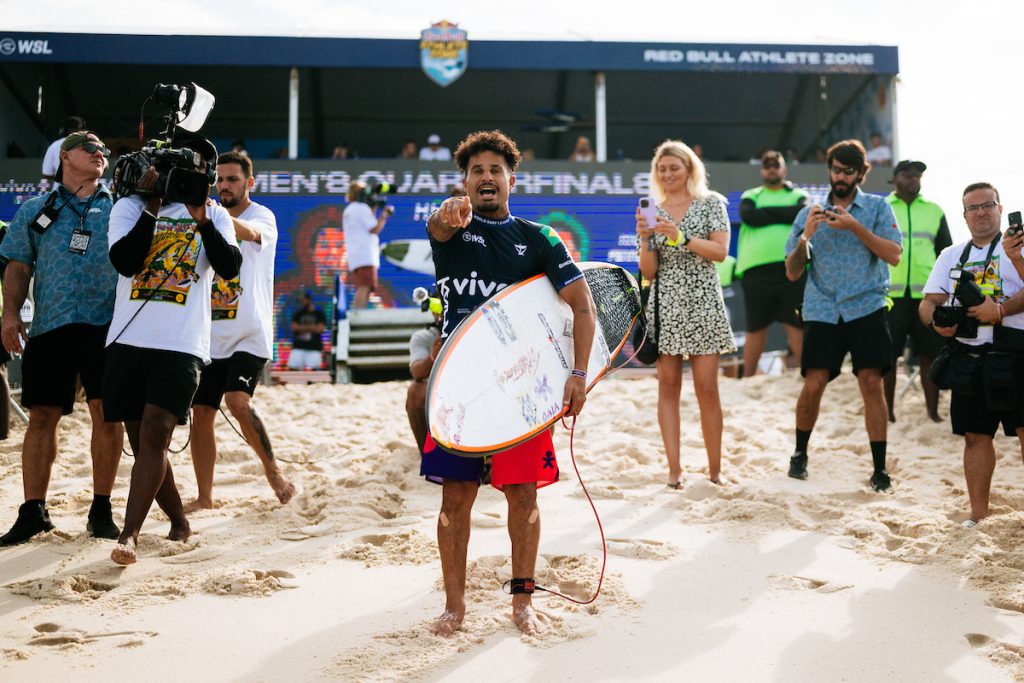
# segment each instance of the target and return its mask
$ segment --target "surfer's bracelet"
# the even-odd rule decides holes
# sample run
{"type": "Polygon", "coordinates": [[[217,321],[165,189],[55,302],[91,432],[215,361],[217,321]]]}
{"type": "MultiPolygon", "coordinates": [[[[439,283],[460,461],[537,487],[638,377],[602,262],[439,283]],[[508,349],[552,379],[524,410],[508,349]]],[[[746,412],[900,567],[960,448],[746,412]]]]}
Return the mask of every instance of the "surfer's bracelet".
{"type": "Polygon", "coordinates": [[[571,372],[571,376],[578,377],[585,380],[587,378],[587,374],[585,370],[573,369],[571,372]]]}

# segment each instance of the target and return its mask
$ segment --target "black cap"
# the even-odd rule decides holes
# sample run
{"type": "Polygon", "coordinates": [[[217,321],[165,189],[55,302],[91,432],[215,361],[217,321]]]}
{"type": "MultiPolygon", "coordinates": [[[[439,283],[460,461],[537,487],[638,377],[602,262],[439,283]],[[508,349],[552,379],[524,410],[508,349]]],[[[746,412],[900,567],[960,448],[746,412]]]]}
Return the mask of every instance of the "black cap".
{"type": "Polygon", "coordinates": [[[910,169],[916,169],[919,173],[923,173],[927,167],[923,162],[914,160],[903,160],[896,164],[893,170],[893,177],[902,171],[910,169]]]}

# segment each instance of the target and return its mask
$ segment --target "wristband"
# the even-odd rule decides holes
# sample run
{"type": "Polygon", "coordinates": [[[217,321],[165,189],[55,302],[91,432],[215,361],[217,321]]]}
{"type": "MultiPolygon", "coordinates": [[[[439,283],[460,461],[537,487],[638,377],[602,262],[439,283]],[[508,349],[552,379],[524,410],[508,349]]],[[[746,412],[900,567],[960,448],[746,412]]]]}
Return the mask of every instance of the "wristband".
{"type": "Polygon", "coordinates": [[[578,377],[586,381],[587,375],[587,371],[578,369],[573,369],[570,374],[574,377],[578,377]]]}
{"type": "MultiPolygon", "coordinates": [[[[682,230],[678,230],[676,238],[670,240],[666,238],[665,242],[666,246],[678,246],[682,237],[682,230]]],[[[687,240],[683,242],[684,247],[685,245],[687,240]]]]}
{"type": "Polygon", "coordinates": [[[999,303],[998,306],[999,317],[998,322],[1001,323],[1005,317],[1005,309],[1003,303],[999,303]]]}

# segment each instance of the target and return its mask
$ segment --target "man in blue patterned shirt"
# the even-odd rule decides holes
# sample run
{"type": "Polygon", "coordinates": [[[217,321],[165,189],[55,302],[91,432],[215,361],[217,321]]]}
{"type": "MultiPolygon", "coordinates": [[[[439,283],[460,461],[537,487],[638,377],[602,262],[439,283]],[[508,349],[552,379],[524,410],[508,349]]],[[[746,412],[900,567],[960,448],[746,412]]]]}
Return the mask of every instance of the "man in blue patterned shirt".
{"type": "Polygon", "coordinates": [[[794,282],[807,270],[808,277],[803,300],[804,340],[802,370],[805,380],[796,408],[796,449],[790,461],[789,477],[807,479],[807,445],[818,416],[821,398],[828,383],[839,375],[846,353],[850,353],[864,404],[864,415],[875,469],[869,481],[876,491],[890,490],[891,482],[886,469],[887,409],[881,377],[891,368],[891,337],[885,317],[890,283],[889,265],[899,264],[903,240],[890,205],[881,197],[865,194],[859,187],[870,169],[862,142],[846,139],[831,146],[826,154],[831,190],[824,207],[817,203],[804,208],[796,217],[786,247],[786,276],[794,282]]]}
{"type": "Polygon", "coordinates": [[[0,335],[7,351],[21,353],[24,338],[22,405],[29,410],[29,422],[24,439],[22,461],[25,501],[11,530],[0,538],[0,547],[22,543],[40,532],[53,530],[45,504],[51,469],[57,453],[57,425],[61,417],[72,412],[79,379],[84,388],[92,422],[92,452],[94,496],[87,528],[94,537],[116,539],[120,533],[111,516],[110,496],[121,454],[123,432],[120,423],[105,423],[100,392],[103,374],[105,337],[113,312],[116,274],[107,256],[108,219],[113,202],[110,192],[99,181],[107,167],[108,149],[94,133],[82,131],[70,134],[62,144],[54,191],[24,203],[14,218],[0,250],[0,258],[8,262],[3,285],[3,314],[0,335]],[[33,275],[35,312],[30,332],[26,332],[20,313],[33,275]]]}

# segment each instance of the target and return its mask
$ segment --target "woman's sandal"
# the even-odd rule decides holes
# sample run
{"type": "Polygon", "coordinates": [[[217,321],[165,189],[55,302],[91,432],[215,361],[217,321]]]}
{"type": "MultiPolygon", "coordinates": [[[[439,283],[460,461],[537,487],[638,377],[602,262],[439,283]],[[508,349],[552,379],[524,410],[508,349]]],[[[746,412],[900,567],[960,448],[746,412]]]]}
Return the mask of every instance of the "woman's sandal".
{"type": "Polygon", "coordinates": [[[682,481],[678,481],[674,483],[670,482],[665,485],[670,489],[677,490],[681,490],[682,488],[682,481]]]}

